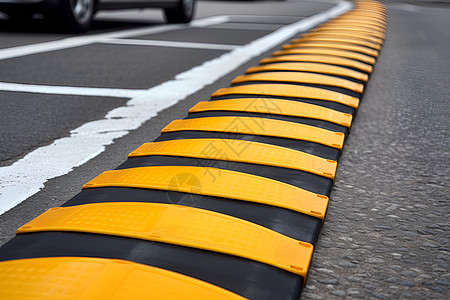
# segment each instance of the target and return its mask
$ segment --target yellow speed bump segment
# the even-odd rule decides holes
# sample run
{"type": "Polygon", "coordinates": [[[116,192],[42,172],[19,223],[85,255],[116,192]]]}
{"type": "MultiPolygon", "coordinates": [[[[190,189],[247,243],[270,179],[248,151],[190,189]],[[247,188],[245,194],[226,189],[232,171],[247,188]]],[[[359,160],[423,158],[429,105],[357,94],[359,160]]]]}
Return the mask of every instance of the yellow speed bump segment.
{"type": "Polygon", "coordinates": [[[385,19],[387,15],[386,10],[383,6],[383,8],[374,6],[366,6],[364,7],[357,7],[353,10],[347,13],[347,15],[351,16],[355,16],[375,18],[383,18],[385,19]]]}
{"type": "Polygon", "coordinates": [[[368,15],[370,14],[345,14],[347,15],[342,15],[334,19],[336,20],[343,21],[343,20],[348,21],[355,21],[359,20],[369,22],[376,22],[381,25],[383,26],[387,26],[387,20],[386,15],[374,14],[368,15]]]}
{"type": "Polygon", "coordinates": [[[381,44],[375,42],[352,37],[341,36],[323,35],[317,36],[302,36],[301,38],[293,40],[292,44],[300,43],[304,44],[308,43],[309,44],[322,44],[327,45],[328,48],[330,45],[339,46],[335,48],[346,50],[349,50],[363,53],[368,55],[377,57],[381,48],[381,44]],[[347,49],[341,47],[348,47],[353,46],[357,48],[351,48],[347,49]]]}
{"type": "Polygon", "coordinates": [[[385,32],[385,26],[378,25],[374,23],[349,20],[334,20],[326,23],[327,26],[331,25],[336,26],[353,26],[375,30],[381,32],[385,32]]]}
{"type": "Polygon", "coordinates": [[[351,22],[357,21],[373,23],[386,27],[387,24],[386,19],[386,15],[372,15],[352,14],[354,15],[348,14],[343,14],[338,17],[333,19],[333,20],[340,21],[353,21],[351,22]]]}
{"type": "Polygon", "coordinates": [[[358,6],[356,7],[352,10],[346,13],[345,15],[354,16],[359,16],[372,17],[370,18],[377,17],[386,17],[386,11],[385,7],[376,6],[372,5],[369,5],[365,6],[358,6]]]}
{"type": "Polygon", "coordinates": [[[380,25],[365,23],[363,23],[355,21],[336,21],[332,23],[331,22],[327,23],[327,25],[340,26],[349,26],[361,28],[365,28],[375,30],[382,33],[385,33],[386,31],[385,27],[380,25]]]}
{"type": "MultiPolygon", "coordinates": [[[[19,229],[18,233],[46,231],[71,231],[113,235],[178,245],[232,255],[256,261],[289,271],[306,278],[314,247],[309,243],[298,241],[266,228],[247,221],[226,215],[206,210],[176,205],[147,203],[96,203],[77,206],[51,209],[19,229]]],[[[186,299],[180,294],[188,291],[179,290],[180,297],[171,299],[186,299]]],[[[199,297],[195,299],[216,299],[212,297],[199,297]]],[[[165,285],[166,289],[173,290],[174,286],[165,285]]],[[[160,299],[153,296],[150,299],[160,299]]],[[[148,284],[142,283],[147,288],[148,284]]],[[[106,299],[102,297],[97,299],[106,299]]]]}
{"type": "Polygon", "coordinates": [[[324,107],[307,103],[280,99],[258,98],[242,98],[240,99],[232,99],[209,101],[201,101],[189,110],[190,113],[206,111],[232,111],[247,112],[262,113],[276,115],[281,115],[308,118],[321,120],[333,123],[347,127],[351,127],[352,115],[324,107]]]}
{"type": "Polygon", "coordinates": [[[329,22],[324,23],[317,28],[338,27],[353,27],[364,30],[368,30],[369,32],[373,32],[384,33],[385,29],[382,25],[381,27],[375,24],[363,23],[355,21],[354,21],[350,19],[346,20],[333,20],[329,22]]]}
{"type": "Polygon", "coordinates": [[[332,24],[330,25],[339,24],[351,24],[366,25],[373,26],[380,29],[386,29],[386,24],[375,19],[370,18],[366,19],[359,18],[357,17],[353,18],[349,17],[345,18],[340,18],[338,17],[327,22],[327,24],[332,24]]]}
{"type": "Polygon", "coordinates": [[[315,48],[326,48],[346,50],[357,52],[374,57],[378,57],[378,51],[367,47],[353,44],[338,42],[333,42],[311,41],[298,41],[292,44],[283,45],[283,49],[308,48],[312,47],[315,48]]]}
{"type": "Polygon", "coordinates": [[[387,24],[386,18],[386,14],[381,14],[377,13],[373,14],[368,14],[366,11],[366,14],[356,13],[350,13],[344,14],[339,16],[332,20],[348,20],[350,21],[361,20],[369,22],[376,22],[386,26],[387,24]]]}
{"type": "Polygon", "coordinates": [[[383,39],[368,36],[364,34],[355,33],[355,32],[350,33],[345,31],[340,31],[328,30],[330,31],[316,32],[312,32],[306,33],[301,35],[301,38],[319,39],[332,38],[330,39],[337,38],[343,38],[350,39],[356,41],[367,41],[372,43],[376,45],[382,45],[383,43],[383,39]]]}
{"type": "Polygon", "coordinates": [[[223,88],[218,90],[212,94],[212,97],[217,97],[226,95],[241,94],[245,94],[265,96],[286,97],[301,98],[314,99],[339,103],[355,108],[357,108],[359,104],[359,99],[342,93],[314,87],[285,84],[247,84],[249,85],[236,86],[227,88],[223,88]]]}
{"type": "MultiPolygon", "coordinates": [[[[366,83],[369,78],[370,77],[366,74],[346,68],[335,66],[330,65],[326,65],[322,63],[299,62],[287,63],[282,62],[280,63],[276,63],[259,66],[251,67],[244,72],[248,74],[259,72],[279,71],[298,72],[306,72],[326,74],[339,76],[346,77],[358,80],[366,83]]],[[[283,56],[279,56],[274,58],[268,58],[267,62],[270,62],[269,59],[273,59],[275,61],[284,61],[285,58],[288,62],[292,57],[295,62],[294,55],[289,55],[283,56]]]]}
{"type": "Polygon", "coordinates": [[[315,32],[322,32],[328,30],[342,30],[352,32],[360,32],[369,35],[384,39],[385,39],[385,34],[381,32],[364,28],[359,27],[347,26],[333,26],[329,25],[331,26],[322,26],[318,28],[313,30],[315,32]]]}
{"type": "MultiPolygon", "coordinates": [[[[334,69],[333,66],[329,66],[329,68],[320,64],[328,64],[354,68],[369,74],[373,71],[373,66],[357,61],[350,59],[340,57],[336,57],[319,55],[308,55],[302,54],[300,55],[282,55],[271,57],[265,58],[260,61],[261,64],[266,64],[284,62],[304,62],[321,63],[319,64],[314,64],[315,68],[311,67],[309,69],[304,67],[298,71],[306,71],[329,74],[347,77],[359,80],[365,82],[367,81],[367,75],[359,72],[354,73],[350,70],[345,68],[334,69]],[[321,71],[325,69],[328,71],[321,71]],[[319,67],[321,67],[319,71],[319,67]]],[[[289,71],[295,71],[294,69],[289,71]]]]}
{"type": "Polygon", "coordinates": [[[300,54],[306,54],[323,55],[343,57],[345,58],[357,60],[369,64],[374,65],[376,61],[374,57],[350,51],[337,49],[324,49],[311,47],[309,48],[304,47],[306,48],[291,49],[276,51],[272,54],[275,56],[281,55],[300,54]]]}
{"type": "MultiPolygon", "coordinates": [[[[229,291],[197,279],[173,272],[124,260],[81,257],[47,257],[4,261],[0,262],[0,299],[30,300],[35,299],[60,300],[93,300],[98,299],[121,300],[152,299],[184,299],[188,300],[207,299],[236,300],[244,300],[244,298],[229,291]]],[[[62,220],[57,219],[53,220],[45,220],[49,225],[62,220]]],[[[45,218],[51,215],[47,213],[45,218]]]]}
{"type": "Polygon", "coordinates": [[[337,165],[337,161],[329,160],[299,151],[273,145],[255,142],[237,140],[219,139],[188,139],[184,140],[172,140],[157,142],[145,143],[129,154],[129,157],[134,157],[156,155],[160,155],[177,156],[231,161],[273,166],[287,168],[304,171],[329,178],[334,179],[337,165]],[[236,147],[237,143],[240,147],[236,147]]]}
{"type": "Polygon", "coordinates": [[[285,208],[315,217],[323,220],[328,203],[328,197],[307,191],[285,183],[270,179],[245,173],[208,167],[178,166],[153,166],[151,167],[140,167],[128,169],[108,171],[104,172],[83,186],[83,188],[112,187],[125,187],[164,190],[211,196],[258,203],[285,208]]]}
{"type": "Polygon", "coordinates": [[[238,76],[232,81],[233,84],[247,82],[263,81],[268,82],[280,82],[303,83],[321,85],[338,87],[362,94],[364,86],[361,84],[348,80],[337,77],[326,75],[303,72],[265,72],[263,73],[257,73],[238,76]]]}
{"type": "Polygon", "coordinates": [[[256,135],[284,138],[302,140],[321,144],[342,150],[345,137],[344,133],[332,131],[313,126],[291,122],[265,118],[247,117],[205,117],[202,118],[178,120],[174,120],[162,130],[162,133],[191,130],[197,131],[223,132],[256,135]]]}

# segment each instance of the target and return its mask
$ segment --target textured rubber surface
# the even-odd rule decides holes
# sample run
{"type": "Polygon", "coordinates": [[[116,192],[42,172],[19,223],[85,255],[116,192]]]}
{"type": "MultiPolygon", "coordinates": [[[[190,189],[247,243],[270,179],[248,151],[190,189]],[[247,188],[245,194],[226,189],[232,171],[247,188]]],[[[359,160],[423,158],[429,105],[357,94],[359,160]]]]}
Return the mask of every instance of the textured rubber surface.
{"type": "Polygon", "coordinates": [[[280,55],[303,54],[317,54],[322,55],[342,57],[359,61],[369,64],[373,65],[375,62],[375,58],[367,55],[354,52],[346,50],[337,49],[333,49],[315,48],[314,47],[308,48],[299,48],[289,49],[278,51],[276,51],[273,53],[275,56],[280,55]]]}
{"type": "Polygon", "coordinates": [[[349,127],[351,126],[352,116],[351,114],[342,113],[334,110],[319,106],[306,103],[301,103],[293,101],[278,99],[250,98],[246,99],[232,99],[212,101],[201,101],[189,110],[190,113],[206,111],[237,111],[259,113],[276,114],[305,118],[318,119],[349,127]]]}
{"type": "MultiPolygon", "coordinates": [[[[332,65],[348,67],[357,71],[363,72],[369,74],[373,71],[373,67],[371,65],[345,58],[337,57],[326,56],[316,55],[307,55],[303,54],[301,55],[281,55],[263,59],[261,60],[261,64],[266,64],[284,62],[310,62],[317,63],[330,64],[326,67],[332,67],[332,65]]],[[[337,68],[328,69],[330,68],[323,69],[325,68],[320,69],[318,65],[313,65],[311,69],[305,71],[336,75],[343,77],[348,77],[356,79],[365,82],[367,81],[367,76],[361,75],[357,73],[353,73],[345,72],[346,68],[336,69],[337,68]]]]}
{"type": "Polygon", "coordinates": [[[381,48],[382,43],[383,45],[383,39],[366,35],[361,33],[344,31],[345,30],[329,30],[325,32],[309,32],[302,35],[300,39],[293,39],[292,43],[304,38],[310,38],[316,40],[323,40],[327,41],[331,39],[340,38],[344,38],[354,40],[355,44],[359,44],[361,41],[366,42],[368,41],[373,43],[381,48]]]}
{"type": "Polygon", "coordinates": [[[313,249],[313,245],[303,242],[297,241],[258,225],[229,216],[195,208],[164,204],[155,204],[127,202],[125,203],[99,203],[68,207],[59,207],[53,208],[18,229],[17,233],[25,233],[47,231],[70,231],[112,235],[160,242],[223,253],[246,258],[264,263],[298,274],[305,278],[308,270],[313,249]]]}
{"type": "Polygon", "coordinates": [[[213,196],[260,203],[277,206],[293,210],[323,219],[328,205],[328,196],[313,193],[278,181],[243,173],[208,167],[165,166],[163,167],[145,167],[108,171],[104,172],[84,185],[83,188],[109,187],[110,186],[168,190],[213,196]],[[189,183],[194,179],[200,181],[202,186],[195,186],[189,183]]]}
{"type": "Polygon", "coordinates": [[[330,178],[334,178],[337,166],[336,161],[328,160],[311,155],[305,153],[267,144],[243,141],[240,141],[241,145],[245,150],[239,153],[235,151],[230,147],[230,143],[239,141],[228,141],[221,139],[191,139],[189,140],[176,140],[161,142],[146,143],[129,154],[130,157],[157,155],[168,155],[185,157],[192,157],[210,159],[235,161],[258,164],[264,164],[300,170],[323,176],[330,178]]]}
{"type": "Polygon", "coordinates": [[[59,257],[55,258],[40,258],[16,260],[0,262],[0,296],[4,299],[104,299],[118,300],[151,298],[156,299],[221,299],[238,300],[244,298],[218,287],[190,277],[158,268],[143,265],[123,260],[119,260],[79,257],[59,257]],[[167,289],[168,285],[172,289],[167,289]]]}
{"type": "Polygon", "coordinates": [[[280,55],[262,61],[266,64],[263,65],[251,67],[245,73],[250,73],[272,71],[310,72],[314,73],[336,75],[349,78],[350,79],[354,79],[364,83],[368,81],[368,75],[355,70],[339,66],[334,66],[333,64],[345,66],[349,66],[366,72],[373,70],[364,66],[368,66],[367,65],[357,61],[349,62],[352,61],[344,58],[329,56],[330,57],[324,56],[322,60],[317,59],[319,58],[303,55],[280,55]],[[290,61],[295,61],[292,63],[275,63],[278,62],[288,62],[290,61]],[[333,63],[329,65],[326,65],[326,63],[333,63]]]}
{"type": "Polygon", "coordinates": [[[340,93],[318,88],[281,84],[249,84],[245,85],[220,89],[213,93],[211,97],[218,97],[226,95],[241,94],[248,94],[263,97],[267,96],[292,97],[306,98],[313,99],[336,102],[342,104],[355,108],[357,108],[359,104],[359,98],[353,97],[340,93]]]}
{"type": "Polygon", "coordinates": [[[279,82],[300,83],[309,84],[340,87],[341,88],[350,90],[358,93],[362,93],[363,89],[363,85],[344,79],[337,77],[319,74],[313,74],[305,72],[266,72],[264,73],[259,73],[237,76],[232,82],[233,84],[247,82],[258,81],[275,82],[279,82]]]}
{"type": "Polygon", "coordinates": [[[341,132],[334,132],[311,126],[276,120],[251,117],[210,117],[204,118],[185,120],[174,120],[162,130],[162,133],[169,132],[190,130],[224,132],[239,133],[257,135],[271,136],[294,139],[304,140],[325,145],[331,147],[342,149],[345,135],[341,132]]]}
{"type": "Polygon", "coordinates": [[[319,48],[333,48],[352,51],[368,55],[375,57],[378,57],[379,52],[377,50],[371,49],[365,46],[350,44],[345,42],[343,43],[338,41],[328,42],[314,42],[310,41],[308,42],[302,41],[283,46],[283,49],[302,48],[316,47],[319,48]]]}

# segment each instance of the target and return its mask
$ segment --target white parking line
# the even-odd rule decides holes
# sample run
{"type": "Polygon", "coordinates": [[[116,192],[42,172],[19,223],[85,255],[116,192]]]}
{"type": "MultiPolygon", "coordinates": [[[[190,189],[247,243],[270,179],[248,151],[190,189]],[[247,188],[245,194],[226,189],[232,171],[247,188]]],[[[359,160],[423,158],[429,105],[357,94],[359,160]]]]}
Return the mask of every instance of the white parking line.
{"type": "Polygon", "coordinates": [[[107,38],[109,39],[104,39],[97,41],[101,43],[115,44],[128,45],[151,46],[171,47],[182,48],[204,49],[217,50],[232,50],[238,47],[238,45],[219,44],[209,43],[180,42],[174,41],[150,40],[126,39],[117,39],[107,38]]]}
{"type": "Polygon", "coordinates": [[[191,27],[201,27],[224,23],[229,20],[229,16],[216,17],[211,17],[193,21],[190,25],[173,25],[153,26],[107,33],[73,37],[60,40],[16,47],[8,48],[0,50],[0,60],[8,59],[28,55],[76,47],[92,44],[104,39],[113,38],[124,38],[140,36],[153,34],[191,27]]]}
{"type": "Polygon", "coordinates": [[[0,214],[10,209],[28,198],[43,188],[46,181],[53,178],[67,174],[75,167],[80,165],[93,158],[105,150],[105,146],[112,144],[115,139],[125,136],[132,130],[139,128],[142,124],[155,116],[160,112],[217,80],[246,62],[290,38],[299,32],[307,30],[352,8],[353,4],[349,2],[340,2],[336,6],[326,11],[281,28],[244,46],[235,49],[219,57],[204,63],[178,75],[174,79],[149,89],[141,95],[128,101],[126,105],[112,110],[102,119],[87,123],[72,131],[69,137],[57,139],[50,145],[36,149],[10,166],[0,167],[0,214]]]}
{"type": "Polygon", "coordinates": [[[58,86],[36,85],[32,84],[12,83],[0,82],[0,91],[22,92],[47,94],[70,95],[93,96],[110,97],[127,98],[131,98],[138,97],[148,90],[142,89],[122,89],[100,88],[80,87],[58,86]]]}
{"type": "Polygon", "coordinates": [[[223,15],[219,16],[215,16],[197,20],[192,21],[189,25],[191,27],[205,27],[214,25],[228,22],[229,21],[231,16],[229,15],[223,15]]]}

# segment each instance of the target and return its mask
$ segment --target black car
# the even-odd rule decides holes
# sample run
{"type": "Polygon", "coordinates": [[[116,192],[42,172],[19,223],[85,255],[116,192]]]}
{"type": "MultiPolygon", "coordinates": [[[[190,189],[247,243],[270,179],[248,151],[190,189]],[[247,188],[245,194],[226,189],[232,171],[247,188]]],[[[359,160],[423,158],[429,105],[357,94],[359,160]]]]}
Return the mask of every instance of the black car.
{"type": "Polygon", "coordinates": [[[109,10],[135,8],[163,8],[167,22],[172,23],[186,23],[190,22],[194,15],[196,0],[0,0],[0,11],[8,15],[11,20],[23,20],[37,13],[50,17],[58,21],[67,29],[73,32],[79,32],[86,31],[90,26],[96,12],[100,10],[109,10]]]}

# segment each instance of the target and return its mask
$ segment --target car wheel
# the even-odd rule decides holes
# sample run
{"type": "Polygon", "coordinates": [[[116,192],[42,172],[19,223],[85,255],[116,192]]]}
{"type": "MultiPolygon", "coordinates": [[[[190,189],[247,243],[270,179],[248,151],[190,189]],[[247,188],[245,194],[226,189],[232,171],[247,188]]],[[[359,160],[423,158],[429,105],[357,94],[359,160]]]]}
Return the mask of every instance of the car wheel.
{"type": "Polygon", "coordinates": [[[178,4],[175,8],[165,9],[165,13],[166,19],[168,23],[186,23],[190,22],[193,18],[195,11],[196,4],[196,0],[179,0],[178,4]]]}
{"type": "Polygon", "coordinates": [[[72,32],[82,32],[86,31],[90,27],[92,23],[95,10],[95,0],[62,0],[58,11],[59,15],[59,19],[66,29],[72,32]]]}

